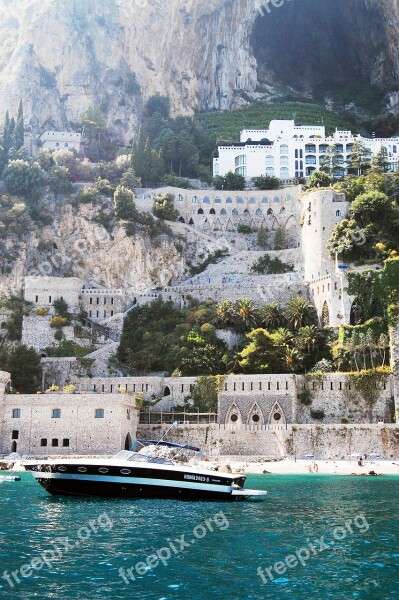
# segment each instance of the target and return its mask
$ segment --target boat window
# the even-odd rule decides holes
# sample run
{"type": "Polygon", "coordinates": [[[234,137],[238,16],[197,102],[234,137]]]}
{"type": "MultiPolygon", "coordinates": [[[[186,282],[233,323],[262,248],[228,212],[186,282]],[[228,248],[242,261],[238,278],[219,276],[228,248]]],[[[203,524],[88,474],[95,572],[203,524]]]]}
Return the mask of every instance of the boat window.
{"type": "Polygon", "coordinates": [[[87,472],[87,468],[85,467],[78,467],[78,472],[83,473],[87,472]]]}
{"type": "Polygon", "coordinates": [[[128,475],[132,472],[131,471],[130,469],[121,469],[120,472],[121,474],[128,475]]]}
{"type": "Polygon", "coordinates": [[[109,472],[109,469],[105,467],[102,467],[98,469],[99,472],[104,474],[109,472]]]}
{"type": "Polygon", "coordinates": [[[67,467],[63,466],[59,466],[58,469],[58,471],[63,472],[67,471],[67,467]]]}

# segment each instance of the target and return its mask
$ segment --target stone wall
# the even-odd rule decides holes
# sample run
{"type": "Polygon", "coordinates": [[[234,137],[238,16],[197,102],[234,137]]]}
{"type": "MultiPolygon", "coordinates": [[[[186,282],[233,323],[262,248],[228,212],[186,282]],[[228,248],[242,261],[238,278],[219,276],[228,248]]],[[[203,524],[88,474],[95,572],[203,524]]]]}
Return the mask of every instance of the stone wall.
{"type": "Polygon", "coordinates": [[[113,454],[125,448],[125,442],[135,438],[138,420],[138,413],[132,396],[121,394],[83,394],[47,393],[36,395],[12,395],[6,394],[0,397],[0,454],[7,455],[14,451],[23,456],[38,456],[78,454],[113,454]],[[95,414],[98,409],[104,410],[103,418],[95,414]]]}
{"type": "MultiPolygon", "coordinates": [[[[263,428],[246,427],[238,429],[228,425],[195,425],[177,426],[170,432],[168,439],[201,447],[209,457],[227,456],[260,457],[270,460],[287,457],[298,458],[311,454],[326,460],[330,455],[335,459],[350,459],[352,454],[358,453],[369,455],[376,452],[386,459],[399,459],[399,427],[395,425],[287,425],[283,427],[270,426],[263,428]]],[[[153,425],[149,426],[139,425],[138,437],[142,439],[159,439],[166,430],[165,426],[153,425]]]]}
{"type": "Polygon", "coordinates": [[[31,302],[37,307],[49,307],[53,305],[54,300],[62,299],[66,301],[71,312],[78,312],[79,308],[79,303],[83,282],[81,279],[74,277],[68,277],[64,278],[60,277],[30,276],[26,276],[24,282],[24,297],[26,301],[31,302]]]}

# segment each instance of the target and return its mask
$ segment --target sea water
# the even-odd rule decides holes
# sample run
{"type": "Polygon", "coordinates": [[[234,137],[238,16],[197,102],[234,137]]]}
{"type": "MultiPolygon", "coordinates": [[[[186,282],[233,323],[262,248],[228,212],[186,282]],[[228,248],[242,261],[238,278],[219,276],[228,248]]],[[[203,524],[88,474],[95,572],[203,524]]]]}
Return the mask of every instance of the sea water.
{"type": "Polygon", "coordinates": [[[399,598],[399,540],[398,499],[399,477],[287,476],[264,475],[248,477],[248,486],[269,491],[266,501],[232,503],[51,497],[35,482],[31,474],[23,474],[20,482],[0,483],[0,598],[72,600],[102,599],[113,600],[130,598],[156,600],[194,599],[199,600],[246,599],[349,600],[384,600],[399,598]]]}

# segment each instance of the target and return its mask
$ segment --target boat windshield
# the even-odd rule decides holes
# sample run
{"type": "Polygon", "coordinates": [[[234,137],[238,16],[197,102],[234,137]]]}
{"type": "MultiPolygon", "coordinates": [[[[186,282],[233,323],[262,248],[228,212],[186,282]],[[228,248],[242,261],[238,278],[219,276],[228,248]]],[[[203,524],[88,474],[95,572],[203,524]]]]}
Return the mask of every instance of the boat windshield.
{"type": "Polygon", "coordinates": [[[159,457],[142,454],[136,452],[128,451],[121,451],[113,458],[115,458],[132,462],[152,463],[173,465],[172,461],[159,457]]]}

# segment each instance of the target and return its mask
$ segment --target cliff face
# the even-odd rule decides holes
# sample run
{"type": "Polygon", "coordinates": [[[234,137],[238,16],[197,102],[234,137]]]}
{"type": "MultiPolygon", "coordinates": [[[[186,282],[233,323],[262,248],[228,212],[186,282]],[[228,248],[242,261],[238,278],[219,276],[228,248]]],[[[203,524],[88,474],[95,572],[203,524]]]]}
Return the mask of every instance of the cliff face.
{"type": "Polygon", "coordinates": [[[174,114],[190,114],[197,107],[204,109],[228,109],[240,106],[246,94],[254,94],[257,84],[266,79],[271,86],[283,83],[308,89],[324,74],[344,80],[357,75],[380,86],[391,86],[399,82],[399,59],[397,51],[399,12],[397,0],[289,0],[279,8],[271,6],[260,15],[261,0],[93,0],[85,3],[81,0],[0,0],[0,14],[3,42],[0,51],[0,115],[8,109],[15,113],[19,99],[23,99],[27,122],[34,136],[50,127],[65,128],[78,121],[85,109],[92,105],[100,106],[114,132],[126,141],[137,126],[145,99],[157,92],[170,96],[174,114]]]}

